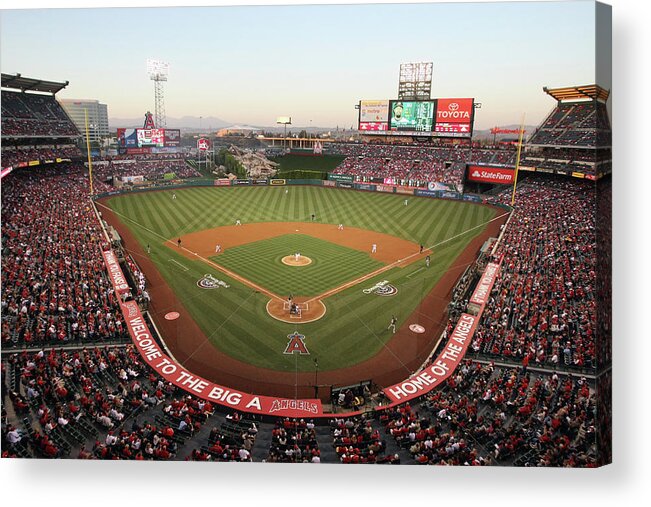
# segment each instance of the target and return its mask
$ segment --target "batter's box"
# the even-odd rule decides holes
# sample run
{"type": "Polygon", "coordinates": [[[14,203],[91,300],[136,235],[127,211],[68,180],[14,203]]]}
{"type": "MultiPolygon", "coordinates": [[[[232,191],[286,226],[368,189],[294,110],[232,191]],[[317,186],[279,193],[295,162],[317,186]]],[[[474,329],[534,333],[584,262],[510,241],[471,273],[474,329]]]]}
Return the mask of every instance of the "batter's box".
{"type": "Polygon", "coordinates": [[[283,304],[284,311],[289,312],[290,319],[302,319],[302,311],[309,311],[309,305],[307,302],[303,303],[298,302],[293,304],[294,308],[294,311],[291,311],[291,305],[287,300],[283,304]]]}

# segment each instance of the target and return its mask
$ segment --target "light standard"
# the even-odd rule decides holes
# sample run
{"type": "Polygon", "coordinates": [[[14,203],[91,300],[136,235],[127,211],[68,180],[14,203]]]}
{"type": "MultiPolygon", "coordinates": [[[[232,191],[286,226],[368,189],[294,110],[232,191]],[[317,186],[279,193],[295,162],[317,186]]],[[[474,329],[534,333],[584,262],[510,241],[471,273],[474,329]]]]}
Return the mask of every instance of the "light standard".
{"type": "Polygon", "coordinates": [[[317,398],[318,398],[318,359],[316,358],[314,358],[315,372],[315,383],[314,388],[315,392],[314,397],[317,398]]]}

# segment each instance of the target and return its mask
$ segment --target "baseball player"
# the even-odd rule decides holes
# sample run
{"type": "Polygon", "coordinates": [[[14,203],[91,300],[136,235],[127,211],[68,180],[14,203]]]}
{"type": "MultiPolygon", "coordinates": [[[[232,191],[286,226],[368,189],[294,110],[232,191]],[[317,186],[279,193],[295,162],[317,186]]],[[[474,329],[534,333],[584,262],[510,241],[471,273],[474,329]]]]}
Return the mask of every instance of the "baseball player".
{"type": "Polygon", "coordinates": [[[372,244],[372,253],[376,253],[377,251],[377,246],[376,244],[372,244]]]}
{"type": "Polygon", "coordinates": [[[219,244],[217,244],[215,248],[215,253],[220,253],[221,251],[221,245],[219,244]]]}
{"type": "Polygon", "coordinates": [[[426,258],[426,267],[429,268],[430,266],[430,258],[429,254],[426,258]]]}
{"type": "Polygon", "coordinates": [[[240,226],[242,225],[240,219],[237,219],[235,223],[236,226],[240,226]]]}
{"type": "Polygon", "coordinates": [[[344,230],[344,227],[342,223],[341,222],[338,226],[338,230],[344,230]]]}
{"type": "Polygon", "coordinates": [[[396,331],[396,327],[397,319],[395,315],[393,315],[390,322],[389,326],[387,327],[388,331],[389,329],[393,331],[392,332],[394,335],[396,331]]]}

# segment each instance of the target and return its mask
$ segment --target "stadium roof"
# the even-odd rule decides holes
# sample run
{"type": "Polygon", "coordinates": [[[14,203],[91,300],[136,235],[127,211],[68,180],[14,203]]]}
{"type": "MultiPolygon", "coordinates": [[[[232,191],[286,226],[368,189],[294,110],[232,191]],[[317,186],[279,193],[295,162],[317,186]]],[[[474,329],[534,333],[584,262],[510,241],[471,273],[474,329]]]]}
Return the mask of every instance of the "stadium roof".
{"type": "Polygon", "coordinates": [[[55,94],[68,85],[70,81],[60,82],[49,81],[24,77],[19,74],[14,75],[2,73],[1,78],[1,84],[2,88],[8,88],[21,90],[23,92],[30,91],[45,92],[55,94]]]}
{"type": "Polygon", "coordinates": [[[599,86],[594,84],[592,85],[587,85],[567,87],[551,89],[543,86],[543,90],[549,95],[559,101],[586,99],[586,98],[607,101],[610,91],[606,90],[599,86]]]}

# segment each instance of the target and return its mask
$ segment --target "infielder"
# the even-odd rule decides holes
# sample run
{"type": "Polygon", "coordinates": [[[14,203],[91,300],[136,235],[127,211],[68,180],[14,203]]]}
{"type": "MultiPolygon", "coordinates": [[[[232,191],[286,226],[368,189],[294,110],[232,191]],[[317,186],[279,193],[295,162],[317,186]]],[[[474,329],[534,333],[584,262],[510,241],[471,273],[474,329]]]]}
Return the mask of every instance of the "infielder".
{"type": "Polygon", "coordinates": [[[392,333],[395,334],[396,330],[396,328],[397,318],[393,315],[390,322],[389,326],[386,328],[392,330],[392,333]]]}
{"type": "Polygon", "coordinates": [[[377,245],[376,244],[372,244],[372,252],[370,253],[376,253],[377,249],[377,245]]]}

